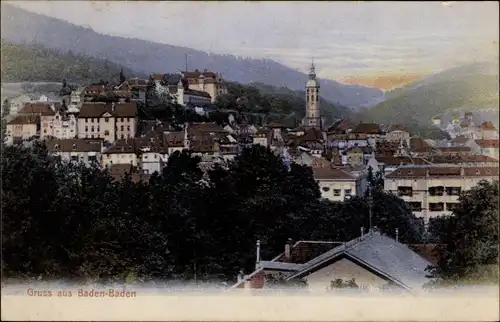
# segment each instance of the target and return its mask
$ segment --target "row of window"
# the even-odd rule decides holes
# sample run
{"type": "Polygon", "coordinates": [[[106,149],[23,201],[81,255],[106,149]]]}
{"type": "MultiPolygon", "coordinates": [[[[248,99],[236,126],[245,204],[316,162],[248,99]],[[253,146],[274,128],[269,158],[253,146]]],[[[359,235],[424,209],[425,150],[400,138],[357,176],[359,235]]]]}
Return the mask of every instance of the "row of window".
{"type": "MultiPolygon", "coordinates": [[[[98,123],[99,118],[85,118],[85,123],[98,123]]],[[[118,118],[115,120],[122,122],[130,122],[135,118],[118,118]]],[[[107,124],[108,123],[110,118],[109,117],[105,117],[104,120],[107,124]]]]}
{"type": "MultiPolygon", "coordinates": [[[[453,211],[459,203],[446,203],[440,202],[438,203],[429,203],[429,207],[428,208],[430,212],[449,211],[453,211]]],[[[422,203],[420,202],[408,202],[409,205],[413,212],[421,212],[423,208],[422,207],[422,203]]]]}
{"type": "MultiPolygon", "coordinates": [[[[455,196],[456,196],[460,195],[461,191],[461,187],[450,187],[437,186],[433,187],[429,187],[428,192],[430,196],[443,196],[446,191],[446,195],[455,196]]],[[[411,187],[399,186],[398,189],[398,196],[413,196],[413,188],[411,187]]]]}
{"type": "MultiPolygon", "coordinates": [[[[120,131],[124,131],[124,129],[125,129],[123,125],[120,126],[120,131]]],[[[95,131],[95,127],[93,126],[91,126],[91,132],[94,132],[95,131]]],[[[109,135],[109,131],[107,129],[105,132],[105,135],[109,135]]],[[[88,132],[88,126],[85,126],[85,132],[88,132]]],[[[130,131],[131,129],[131,127],[129,126],[127,126],[127,131],[130,131]]],[[[97,126],[97,132],[100,132],[100,128],[101,127],[97,126]]]]}
{"type": "MultiPolygon", "coordinates": [[[[333,189],[333,195],[336,196],[341,196],[342,189],[333,189]]],[[[352,193],[352,189],[345,189],[344,191],[344,195],[346,196],[350,196],[352,193]]],[[[325,192],[327,192],[331,189],[328,187],[322,187],[322,190],[325,192]]]]}

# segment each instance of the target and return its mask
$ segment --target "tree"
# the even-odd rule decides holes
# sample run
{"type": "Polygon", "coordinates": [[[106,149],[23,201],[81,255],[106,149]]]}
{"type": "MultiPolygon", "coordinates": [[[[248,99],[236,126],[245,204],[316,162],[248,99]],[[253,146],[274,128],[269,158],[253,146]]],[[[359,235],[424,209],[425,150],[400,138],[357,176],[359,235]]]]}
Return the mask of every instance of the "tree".
{"type": "Polygon", "coordinates": [[[120,85],[121,84],[126,81],[126,78],[123,71],[123,68],[121,68],[119,76],[120,81],[120,85]]]}
{"type": "Polygon", "coordinates": [[[359,289],[359,287],[356,282],[354,277],[351,279],[346,281],[342,279],[336,279],[330,282],[330,291],[332,291],[338,289],[359,289]]]}
{"type": "Polygon", "coordinates": [[[7,99],[6,98],[3,102],[2,106],[1,117],[1,139],[2,145],[5,140],[6,137],[7,123],[6,117],[10,114],[10,101],[7,99]]]}
{"type": "Polygon", "coordinates": [[[444,283],[491,282],[498,283],[498,240],[499,234],[498,219],[499,185],[498,181],[493,182],[481,181],[478,185],[460,196],[458,205],[453,212],[453,216],[449,218],[448,227],[441,236],[440,241],[443,245],[440,250],[441,254],[438,265],[431,270],[434,276],[438,278],[438,283],[444,283]]]}

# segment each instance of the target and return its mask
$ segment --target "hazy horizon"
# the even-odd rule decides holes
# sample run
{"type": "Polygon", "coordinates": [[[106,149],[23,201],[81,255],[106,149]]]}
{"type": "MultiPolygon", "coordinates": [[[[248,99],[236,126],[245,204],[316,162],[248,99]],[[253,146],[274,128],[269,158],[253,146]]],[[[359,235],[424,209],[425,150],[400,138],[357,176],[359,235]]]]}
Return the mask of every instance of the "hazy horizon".
{"type": "Polygon", "coordinates": [[[146,40],[218,53],[257,58],[269,58],[306,73],[313,57],[316,64],[318,77],[384,88],[393,87],[438,71],[475,61],[498,60],[498,29],[499,19],[497,2],[394,2],[183,2],[103,2],[83,1],[78,2],[60,1],[11,1],[3,2],[34,12],[64,20],[77,25],[91,28],[98,33],[146,40]]]}

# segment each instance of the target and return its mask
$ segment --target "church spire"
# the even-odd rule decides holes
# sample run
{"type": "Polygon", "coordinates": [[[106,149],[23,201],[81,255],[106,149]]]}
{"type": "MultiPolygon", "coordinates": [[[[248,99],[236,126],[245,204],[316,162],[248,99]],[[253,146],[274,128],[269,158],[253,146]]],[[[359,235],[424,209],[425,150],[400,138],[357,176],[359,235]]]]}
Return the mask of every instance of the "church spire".
{"type": "Polygon", "coordinates": [[[315,69],[314,60],[312,60],[309,74],[309,79],[314,80],[316,77],[315,69]]]}

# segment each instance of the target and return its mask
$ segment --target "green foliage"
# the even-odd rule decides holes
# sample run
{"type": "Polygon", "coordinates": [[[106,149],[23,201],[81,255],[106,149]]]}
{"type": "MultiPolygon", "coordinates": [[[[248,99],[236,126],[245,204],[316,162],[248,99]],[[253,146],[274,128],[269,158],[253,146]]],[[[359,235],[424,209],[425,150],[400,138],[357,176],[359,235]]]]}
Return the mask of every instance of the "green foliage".
{"type": "MultiPolygon", "coordinates": [[[[290,238],[297,240],[349,240],[359,236],[360,226],[368,227],[368,208],[365,198],[356,198],[344,203],[333,203],[320,199],[320,191],[309,167],[294,164],[288,169],[270,149],[257,145],[243,150],[241,154],[224,166],[217,165],[204,176],[199,167],[200,159],[185,151],[173,153],[162,173],[153,175],[148,183],[134,183],[129,176],[118,182],[113,180],[106,170],[75,164],[58,162],[47,153],[45,147],[35,142],[32,148],[9,146],[4,149],[2,161],[2,227],[3,247],[2,268],[5,277],[32,278],[69,278],[82,281],[101,281],[118,280],[132,283],[139,280],[164,279],[233,280],[240,270],[252,271],[255,264],[255,242],[258,238],[262,242],[261,258],[272,258],[282,251],[284,243],[290,238]]],[[[399,227],[401,241],[412,242],[419,238],[412,213],[402,199],[374,190],[374,221],[383,232],[392,234],[399,227]]]]}
{"type": "Polygon", "coordinates": [[[345,281],[341,279],[336,279],[330,282],[330,290],[341,289],[359,289],[359,287],[356,282],[354,277],[351,280],[345,281]]]}
{"type": "MultiPolygon", "coordinates": [[[[2,63],[1,74],[1,78],[2,82],[44,81],[51,82],[59,82],[63,79],[67,79],[72,81],[93,82],[97,81],[101,79],[117,82],[121,68],[118,64],[95,58],[74,55],[70,52],[64,53],[38,45],[20,45],[10,43],[2,39],[1,44],[1,59],[2,63]]],[[[131,75],[133,73],[127,70],[127,74],[131,75]]]]}
{"type": "Polygon", "coordinates": [[[308,286],[307,280],[299,278],[290,280],[287,280],[285,275],[281,273],[279,273],[275,275],[270,275],[266,277],[266,288],[280,288],[278,289],[287,288],[297,288],[301,289],[309,287],[308,286]]]}
{"type": "MultiPolygon", "coordinates": [[[[260,83],[254,83],[247,85],[229,82],[228,85],[228,94],[218,97],[216,103],[216,107],[223,110],[231,110],[243,112],[260,113],[268,114],[269,113],[276,113],[284,116],[293,113],[297,116],[297,122],[305,115],[305,92],[292,90],[284,87],[277,87],[260,83]]],[[[346,107],[321,99],[321,110],[328,123],[337,118],[347,118],[353,113],[346,107]]]]}
{"type": "Polygon", "coordinates": [[[467,106],[474,108],[478,108],[496,106],[490,102],[495,100],[498,107],[498,96],[499,88],[498,75],[485,75],[477,73],[448,78],[428,83],[422,82],[420,86],[411,86],[407,88],[401,89],[391,95],[389,92],[387,100],[368,110],[363,111],[359,118],[365,121],[371,121],[382,124],[386,123],[411,124],[416,123],[420,125],[428,125],[434,116],[439,115],[448,111],[467,106]]]}
{"type": "Polygon", "coordinates": [[[431,270],[437,280],[437,284],[480,282],[498,283],[498,246],[499,229],[498,225],[499,181],[491,183],[483,181],[469,191],[464,192],[460,197],[460,203],[455,209],[452,217],[439,219],[434,226],[435,234],[439,236],[441,257],[438,265],[431,270]]]}
{"type": "Polygon", "coordinates": [[[6,137],[7,123],[6,117],[10,114],[10,101],[7,99],[5,99],[2,104],[1,115],[1,139],[2,145],[6,137]]]}

